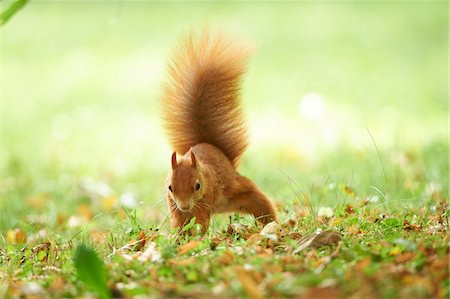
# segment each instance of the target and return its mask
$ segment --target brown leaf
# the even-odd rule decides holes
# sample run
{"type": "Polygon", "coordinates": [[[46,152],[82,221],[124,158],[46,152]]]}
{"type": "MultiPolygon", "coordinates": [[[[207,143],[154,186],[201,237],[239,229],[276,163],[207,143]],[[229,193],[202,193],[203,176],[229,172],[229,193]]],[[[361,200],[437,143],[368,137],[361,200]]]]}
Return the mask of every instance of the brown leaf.
{"type": "Polygon", "coordinates": [[[42,209],[48,201],[50,197],[48,193],[43,193],[34,196],[28,197],[27,200],[28,205],[34,209],[42,209]]]}
{"type": "Polygon", "coordinates": [[[365,270],[370,264],[371,263],[371,259],[370,257],[366,257],[357,263],[354,268],[358,271],[361,272],[365,270]]]}
{"type": "Polygon", "coordinates": [[[189,258],[181,260],[172,259],[168,260],[168,262],[170,265],[177,266],[185,266],[194,264],[196,262],[196,258],[194,257],[189,257],[189,258]]]}
{"type": "Polygon", "coordinates": [[[247,239],[247,243],[250,247],[251,246],[259,245],[263,239],[263,236],[257,233],[252,235],[247,239]]]}
{"type": "Polygon", "coordinates": [[[339,291],[336,287],[331,286],[327,287],[314,287],[309,289],[302,295],[296,298],[302,299],[306,299],[325,298],[340,298],[341,296],[339,291]]]}
{"type": "Polygon", "coordinates": [[[319,231],[315,233],[308,236],[306,236],[299,240],[297,248],[293,252],[293,254],[296,254],[308,247],[315,248],[322,247],[320,246],[334,245],[341,241],[342,237],[340,233],[331,231],[319,231]]]}
{"type": "Polygon", "coordinates": [[[297,232],[292,232],[294,233],[291,233],[288,235],[290,239],[293,239],[294,240],[302,238],[302,234],[301,234],[297,232]]]}
{"type": "Polygon", "coordinates": [[[25,243],[27,239],[26,233],[22,230],[20,229],[16,229],[14,230],[9,230],[7,233],[7,241],[10,243],[14,244],[25,243]]]}
{"type": "Polygon", "coordinates": [[[79,215],[84,219],[88,221],[93,217],[92,213],[92,209],[90,205],[85,204],[81,204],[78,208],[79,215]]]}
{"type": "Polygon", "coordinates": [[[422,227],[420,225],[416,224],[410,224],[410,222],[409,221],[405,219],[403,223],[403,229],[406,230],[422,231],[422,227]]]}
{"type": "Polygon", "coordinates": [[[347,230],[348,234],[352,235],[361,234],[362,232],[359,228],[359,226],[357,225],[353,225],[347,228],[347,230]]]}
{"type": "Polygon", "coordinates": [[[405,252],[407,253],[400,254],[395,257],[395,262],[399,264],[407,262],[413,259],[416,255],[416,253],[414,252],[405,252]]]}
{"type": "Polygon", "coordinates": [[[275,235],[279,236],[282,232],[282,230],[280,226],[277,222],[273,221],[264,226],[262,230],[260,231],[260,235],[275,235]]]}
{"type": "Polygon", "coordinates": [[[294,227],[296,225],[296,221],[292,219],[289,219],[288,223],[290,227],[294,227]]]}
{"type": "Polygon", "coordinates": [[[223,255],[218,258],[218,260],[219,264],[226,265],[227,265],[231,264],[234,260],[235,258],[233,254],[229,251],[225,251],[223,255]]]}
{"type": "Polygon", "coordinates": [[[178,253],[179,255],[183,255],[187,253],[191,250],[195,249],[200,243],[201,242],[195,241],[191,241],[187,243],[179,246],[178,249],[178,253]]]}
{"type": "Polygon", "coordinates": [[[228,225],[227,230],[227,234],[230,235],[238,235],[243,238],[246,239],[252,235],[254,233],[250,231],[248,226],[238,223],[232,223],[228,225]]]}
{"type": "Polygon", "coordinates": [[[137,243],[135,249],[137,251],[141,251],[143,247],[144,247],[146,243],[147,237],[145,233],[146,232],[140,231],[137,237],[140,242],[137,243]]]}
{"type": "Polygon", "coordinates": [[[348,204],[347,204],[345,208],[345,212],[348,214],[353,214],[354,212],[354,210],[352,206],[348,204]]]}
{"type": "Polygon", "coordinates": [[[237,268],[236,271],[236,275],[243,287],[248,296],[253,299],[259,299],[264,297],[264,294],[262,290],[261,290],[251,274],[246,270],[242,268],[237,268]]]}
{"type": "Polygon", "coordinates": [[[353,189],[349,186],[343,185],[345,186],[340,186],[340,190],[344,193],[351,197],[351,198],[355,198],[356,194],[353,189]]]}

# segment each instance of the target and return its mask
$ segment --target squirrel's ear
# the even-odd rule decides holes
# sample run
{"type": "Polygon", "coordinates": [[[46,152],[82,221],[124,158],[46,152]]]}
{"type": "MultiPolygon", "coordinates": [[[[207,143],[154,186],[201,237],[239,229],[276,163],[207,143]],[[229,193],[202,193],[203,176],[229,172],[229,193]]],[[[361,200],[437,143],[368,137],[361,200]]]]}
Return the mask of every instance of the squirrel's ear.
{"type": "Polygon", "coordinates": [[[197,164],[196,158],[194,153],[191,151],[190,154],[191,159],[191,163],[194,168],[196,168],[197,164]]]}
{"type": "Polygon", "coordinates": [[[175,169],[177,165],[177,159],[176,152],[173,152],[171,159],[172,170],[173,169],[175,169]]]}

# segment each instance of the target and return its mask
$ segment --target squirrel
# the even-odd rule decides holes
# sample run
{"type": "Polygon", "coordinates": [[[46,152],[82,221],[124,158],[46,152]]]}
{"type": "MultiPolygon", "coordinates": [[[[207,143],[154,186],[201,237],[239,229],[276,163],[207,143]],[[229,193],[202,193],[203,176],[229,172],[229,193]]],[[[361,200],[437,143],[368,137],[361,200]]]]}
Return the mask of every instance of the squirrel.
{"type": "Polygon", "coordinates": [[[248,47],[237,45],[234,39],[219,33],[213,34],[206,30],[197,35],[191,33],[184,36],[169,61],[168,70],[168,79],[162,87],[162,116],[164,127],[173,150],[171,161],[171,168],[166,181],[166,194],[171,226],[181,228],[194,217],[204,233],[208,228],[211,216],[216,213],[235,212],[251,214],[261,223],[266,224],[277,219],[275,206],[271,200],[249,179],[239,174],[236,170],[240,159],[248,144],[248,135],[240,105],[240,91],[242,75],[245,71],[250,52],[248,47]]]}

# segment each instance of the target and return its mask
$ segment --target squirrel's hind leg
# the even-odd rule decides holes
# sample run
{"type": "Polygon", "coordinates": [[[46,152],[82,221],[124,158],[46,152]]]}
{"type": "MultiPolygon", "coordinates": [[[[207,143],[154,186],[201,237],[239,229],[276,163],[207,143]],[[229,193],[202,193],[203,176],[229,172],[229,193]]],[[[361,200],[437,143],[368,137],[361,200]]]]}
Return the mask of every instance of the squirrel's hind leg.
{"type": "Polygon", "coordinates": [[[258,187],[250,180],[246,177],[240,176],[238,182],[239,188],[235,189],[239,191],[230,196],[228,202],[230,211],[233,211],[245,213],[252,214],[256,219],[264,224],[277,220],[275,207],[272,201],[260,191],[258,187]]]}

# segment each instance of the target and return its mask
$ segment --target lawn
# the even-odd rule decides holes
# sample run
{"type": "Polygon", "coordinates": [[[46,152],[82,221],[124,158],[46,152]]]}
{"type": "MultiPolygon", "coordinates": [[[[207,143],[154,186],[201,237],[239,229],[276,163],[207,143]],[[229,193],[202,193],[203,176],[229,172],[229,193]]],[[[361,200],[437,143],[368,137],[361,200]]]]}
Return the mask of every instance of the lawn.
{"type": "MultiPolygon", "coordinates": [[[[220,298],[236,297],[263,298],[447,298],[450,294],[448,220],[449,173],[448,90],[448,11],[446,2],[231,2],[49,2],[31,1],[0,29],[0,114],[0,297],[145,297],[220,298]],[[171,150],[161,129],[159,96],[168,57],[181,33],[207,25],[225,29],[256,48],[243,84],[242,100],[252,139],[239,169],[242,174],[254,180],[277,205],[280,220],[263,228],[252,217],[238,214],[215,216],[206,234],[180,234],[169,228],[164,193],[164,180],[170,165],[171,150]]],[[[197,230],[193,222],[185,230],[197,230]]]]}

